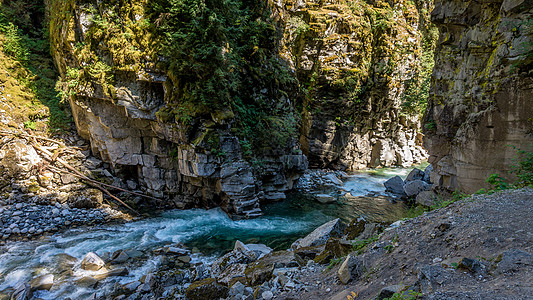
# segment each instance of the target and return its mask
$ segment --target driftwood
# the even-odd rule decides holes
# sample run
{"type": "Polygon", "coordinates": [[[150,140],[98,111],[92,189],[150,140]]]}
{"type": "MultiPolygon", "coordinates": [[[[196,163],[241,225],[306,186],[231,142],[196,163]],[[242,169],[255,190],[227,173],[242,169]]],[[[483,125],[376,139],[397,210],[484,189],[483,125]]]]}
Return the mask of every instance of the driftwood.
{"type": "Polygon", "coordinates": [[[75,174],[80,178],[85,181],[90,185],[99,189],[113,199],[139,216],[139,214],[136,210],[132,208],[117,197],[112,194],[104,187],[102,183],[96,181],[91,179],[76,169],[71,166],[65,161],[62,159],[57,157],[57,152],[53,154],[40,146],[35,142],[31,144],[35,149],[42,153],[47,155],[48,157],[44,156],[45,160],[46,160],[52,163],[56,161],[75,174]]]}
{"type": "Polygon", "coordinates": [[[71,152],[70,149],[79,149],[79,147],[67,147],[62,142],[48,138],[21,132],[16,132],[0,131],[0,135],[5,136],[19,136],[28,140],[36,150],[42,153],[44,158],[49,163],[43,168],[46,168],[57,173],[62,173],[69,174],[87,182],[90,185],[99,189],[113,199],[131,211],[138,215],[139,213],[121,200],[109,192],[105,187],[123,192],[142,197],[154,200],[160,200],[160,199],[147,195],[131,191],[97,181],[85,175],[70,165],[58,156],[63,152],[71,152]],[[36,140],[40,140],[55,143],[61,147],[52,153],[44,147],[38,144],[36,140]],[[70,171],[68,171],[51,166],[51,164],[58,162],[70,171]]]}

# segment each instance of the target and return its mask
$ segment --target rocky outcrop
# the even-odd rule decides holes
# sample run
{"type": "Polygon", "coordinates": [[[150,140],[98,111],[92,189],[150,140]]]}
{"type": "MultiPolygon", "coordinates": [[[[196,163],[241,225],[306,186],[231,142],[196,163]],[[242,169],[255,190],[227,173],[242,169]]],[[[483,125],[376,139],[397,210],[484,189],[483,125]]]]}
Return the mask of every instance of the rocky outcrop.
{"type": "Polygon", "coordinates": [[[427,156],[422,146],[420,123],[416,113],[408,112],[406,100],[413,93],[412,89],[419,90],[418,84],[424,72],[429,73],[433,42],[430,34],[434,34],[429,23],[430,1],[335,1],[331,2],[315,1],[289,1],[279,1],[276,8],[285,21],[285,57],[292,62],[299,80],[306,88],[303,109],[301,142],[305,154],[309,156],[310,166],[315,168],[358,169],[381,166],[409,166],[422,160],[427,156]],[[424,54],[429,58],[425,66],[422,61],[424,54]]]}
{"type": "Polygon", "coordinates": [[[533,114],[533,79],[531,71],[533,64],[533,26],[531,22],[533,14],[533,2],[520,0],[480,1],[471,1],[437,0],[432,15],[432,20],[440,29],[440,36],[436,52],[436,59],[431,94],[425,121],[425,144],[430,154],[430,161],[435,167],[432,181],[441,187],[451,190],[459,189],[465,192],[474,192],[486,185],[484,181],[491,173],[499,173],[506,178],[516,152],[510,145],[527,151],[533,149],[533,124],[530,119],[533,114]]]}
{"type": "Polygon", "coordinates": [[[219,206],[232,215],[238,217],[255,217],[261,214],[260,201],[277,201],[285,198],[284,192],[292,188],[293,184],[307,167],[307,159],[290,139],[278,149],[268,149],[257,155],[250,154],[248,141],[235,133],[234,114],[230,108],[195,115],[191,112],[201,108],[170,107],[170,102],[175,100],[180,79],[173,78],[160,66],[169,59],[158,55],[160,39],[148,25],[150,22],[145,1],[136,1],[125,9],[106,3],[90,4],[83,1],[49,1],[52,52],[64,80],[64,88],[72,109],[78,132],[83,138],[90,140],[92,153],[111,165],[115,171],[155,196],[164,199],[156,205],[181,208],[219,206]],[[173,109],[177,111],[189,110],[181,119],[168,112],[173,109]]]}

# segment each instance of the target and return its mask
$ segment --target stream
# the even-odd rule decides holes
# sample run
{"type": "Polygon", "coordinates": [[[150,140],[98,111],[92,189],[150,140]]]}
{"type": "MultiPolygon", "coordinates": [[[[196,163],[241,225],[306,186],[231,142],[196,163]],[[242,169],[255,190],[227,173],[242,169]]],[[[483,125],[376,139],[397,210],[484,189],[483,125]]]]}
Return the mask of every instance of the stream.
{"type": "Polygon", "coordinates": [[[114,278],[121,284],[137,280],[143,275],[155,270],[160,262],[160,256],[151,256],[152,250],[165,246],[183,244],[193,251],[191,263],[203,262],[210,263],[225,252],[232,249],[236,240],[240,240],[246,243],[263,243],[276,250],[287,249],[297,238],[302,237],[324,223],[335,218],[340,218],[347,222],[356,217],[363,216],[369,221],[378,222],[392,222],[402,218],[410,208],[402,202],[392,203],[384,197],[363,197],[369,193],[380,194],[384,192],[383,182],[392,176],[399,175],[405,177],[411,169],[397,169],[363,170],[353,174],[343,181],[343,196],[336,195],[337,202],[323,205],[307,195],[296,193],[290,193],[285,201],[263,206],[264,215],[256,219],[233,221],[220,209],[203,210],[199,209],[166,211],[155,217],[118,225],[104,225],[93,228],[76,228],[35,241],[19,242],[12,242],[0,247],[0,291],[16,286],[19,282],[26,282],[36,276],[51,273],[63,284],[55,284],[50,291],[39,291],[33,295],[43,299],[55,299],[67,297],[74,299],[86,296],[89,290],[74,283],[79,278],[96,275],[100,271],[87,271],[80,268],[81,261],[88,252],[94,252],[104,257],[109,253],[122,249],[146,254],[144,259],[138,261],[133,265],[128,265],[129,275],[114,278]],[[66,276],[58,276],[64,266],[58,259],[66,254],[77,259],[66,276]]]}

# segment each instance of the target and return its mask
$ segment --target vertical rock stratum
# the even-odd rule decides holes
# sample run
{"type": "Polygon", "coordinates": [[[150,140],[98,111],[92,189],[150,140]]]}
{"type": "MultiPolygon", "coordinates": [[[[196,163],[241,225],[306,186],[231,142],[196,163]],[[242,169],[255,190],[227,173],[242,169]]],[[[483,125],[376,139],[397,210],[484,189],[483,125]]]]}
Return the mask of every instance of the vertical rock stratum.
{"type": "Polygon", "coordinates": [[[432,1],[347,1],[343,0],[329,1],[288,1],[279,1],[275,7],[285,20],[284,45],[284,54],[296,70],[298,78],[305,88],[304,93],[301,142],[304,153],[308,154],[311,166],[353,170],[381,166],[409,166],[426,158],[426,153],[422,146],[422,138],[420,124],[416,110],[420,107],[425,107],[424,84],[428,88],[433,59],[433,49],[437,34],[436,29],[429,23],[429,14],[432,8],[432,1]]]}
{"type": "Polygon", "coordinates": [[[533,150],[533,1],[523,0],[488,1],[450,1],[436,0],[431,20],[439,27],[440,35],[436,51],[432,87],[425,120],[425,143],[435,168],[432,180],[441,187],[451,190],[459,189],[470,193],[484,187],[486,178],[493,173],[499,173],[506,178],[516,152],[513,146],[525,150],[533,150]]]}

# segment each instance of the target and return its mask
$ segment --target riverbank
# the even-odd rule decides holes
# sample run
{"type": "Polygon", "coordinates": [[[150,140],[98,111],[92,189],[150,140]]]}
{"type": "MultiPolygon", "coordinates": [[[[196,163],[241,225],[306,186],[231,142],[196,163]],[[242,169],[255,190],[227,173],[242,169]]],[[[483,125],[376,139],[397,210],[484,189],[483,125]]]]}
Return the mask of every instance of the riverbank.
{"type": "Polygon", "coordinates": [[[318,272],[297,272],[293,275],[296,282],[319,283],[307,285],[305,289],[284,291],[277,294],[275,299],[344,299],[351,294],[359,296],[353,299],[369,299],[391,297],[394,292],[405,294],[410,293],[422,299],[533,299],[533,231],[531,225],[533,221],[533,189],[526,188],[519,190],[511,190],[499,192],[492,195],[475,195],[444,208],[425,213],[419,217],[405,221],[396,228],[390,227],[375,241],[367,245],[362,253],[350,252],[347,264],[346,258],[333,268],[322,267],[318,272]],[[340,274],[350,274],[347,284],[343,284],[340,274]]]}

